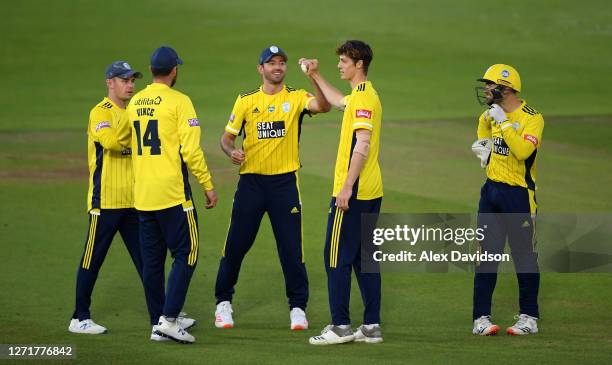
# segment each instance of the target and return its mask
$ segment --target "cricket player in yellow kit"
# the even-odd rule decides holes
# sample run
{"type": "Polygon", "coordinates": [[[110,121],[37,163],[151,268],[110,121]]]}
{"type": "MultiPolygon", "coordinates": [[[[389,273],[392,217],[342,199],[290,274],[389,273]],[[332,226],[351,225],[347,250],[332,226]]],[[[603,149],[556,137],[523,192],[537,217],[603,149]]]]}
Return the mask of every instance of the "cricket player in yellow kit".
{"type": "Polygon", "coordinates": [[[127,108],[119,139],[121,143],[131,142],[135,182],[134,188],[135,206],[139,211],[140,231],[143,260],[143,277],[148,308],[153,326],[151,340],[171,339],[181,343],[192,343],[196,339],[185,330],[195,324],[194,320],[179,316],[185,300],[190,280],[197,263],[199,246],[197,215],[188,178],[189,171],[195,176],[205,193],[207,201],[206,208],[214,208],[217,198],[200,143],[200,123],[189,97],[172,88],[177,80],[178,66],[183,62],[171,47],[159,47],[151,57],[151,70],[153,82],[133,97],[127,108]],[[167,287],[164,291],[164,266],[167,249],[171,252],[174,261],[169,275],[167,287]]]}
{"type": "Polygon", "coordinates": [[[115,61],[105,71],[108,96],[91,109],[87,128],[88,144],[89,185],[87,197],[87,209],[89,217],[89,228],[84,250],[77,273],[76,298],[75,308],[68,330],[73,333],[96,334],[105,333],[107,329],[92,320],[90,314],[91,297],[99,272],[116,232],[120,233],[140,277],[142,278],[142,260],[140,250],[138,230],[138,219],[133,200],[133,176],[130,149],[122,147],[117,141],[116,132],[120,118],[124,113],[126,105],[134,93],[135,80],[142,77],[141,73],[133,70],[126,61],[115,61]]]}
{"type": "Polygon", "coordinates": [[[219,267],[215,291],[217,306],[215,314],[215,326],[219,328],[230,328],[234,326],[231,304],[242,261],[254,242],[264,213],[268,213],[274,233],[285,281],[286,293],[289,302],[291,330],[301,330],[309,328],[305,312],[308,299],[308,281],[304,258],[302,238],[302,206],[299,189],[298,170],[300,166],[298,151],[303,116],[328,111],[330,107],[317,88],[316,97],[303,90],[296,90],[284,84],[287,56],[283,50],[275,45],[263,49],[259,59],[258,72],[262,75],[263,84],[256,89],[240,94],[237,98],[221,141],[222,148],[234,164],[240,165],[240,177],[234,199],[230,224],[219,267]],[[235,139],[241,133],[243,137],[242,149],[234,147],[235,139]]]}
{"type": "Polygon", "coordinates": [[[381,282],[380,273],[363,273],[361,266],[361,215],[369,213],[378,215],[382,203],[383,189],[381,174],[378,159],[382,118],[382,108],[378,94],[367,77],[368,69],[374,54],[368,44],[358,40],[348,40],[335,51],[339,57],[338,67],[341,78],[349,82],[352,89],[351,95],[345,96],[325,80],[318,71],[318,61],[301,59],[306,74],[319,86],[330,103],[344,111],[335,169],[334,183],[329,213],[324,255],[325,266],[327,270],[329,303],[332,321],[319,335],[309,338],[312,345],[330,345],[354,341],[380,344],[383,340],[380,322],[381,282]],[[354,333],[351,327],[349,311],[351,275],[354,269],[364,304],[363,324],[354,333]]]}
{"type": "MultiPolygon", "coordinates": [[[[490,107],[480,115],[477,132],[478,139],[472,147],[486,169],[487,179],[481,190],[478,214],[478,226],[486,228],[485,238],[480,242],[481,250],[491,254],[503,253],[506,239],[510,245],[519,285],[519,309],[518,321],[506,330],[506,334],[517,335],[534,334],[538,332],[537,321],[539,317],[538,296],[540,277],[535,249],[535,221],[537,210],[535,194],[536,190],[536,158],[541,145],[544,122],[542,115],[517,96],[522,88],[520,76],[511,65],[495,64],[488,68],[480,81],[485,83],[484,88],[480,88],[479,100],[490,107]]],[[[475,269],[473,304],[474,335],[495,335],[501,328],[491,322],[491,308],[493,291],[496,285],[498,262],[481,262],[475,269]]]]}

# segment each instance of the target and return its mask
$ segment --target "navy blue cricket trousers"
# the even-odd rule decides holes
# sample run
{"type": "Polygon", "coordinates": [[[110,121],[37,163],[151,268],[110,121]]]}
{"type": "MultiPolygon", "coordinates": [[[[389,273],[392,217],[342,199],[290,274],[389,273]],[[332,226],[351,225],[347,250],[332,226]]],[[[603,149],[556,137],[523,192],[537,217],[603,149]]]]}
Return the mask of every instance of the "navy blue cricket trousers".
{"type": "Polygon", "coordinates": [[[141,246],[143,262],[143,278],[147,305],[150,317],[151,324],[156,325],[161,315],[171,318],[177,318],[184,304],[190,282],[197,263],[198,255],[198,229],[197,212],[191,200],[187,202],[167,209],[152,211],[139,211],[141,246]],[[170,251],[173,261],[167,282],[167,290],[165,290],[165,262],[168,249],[170,251]]]}
{"type": "Polygon", "coordinates": [[[349,210],[345,212],[335,206],[336,198],[331,198],[324,252],[325,267],[327,271],[329,304],[333,325],[346,325],[351,324],[349,312],[349,308],[351,285],[351,271],[354,270],[360,290],[364,305],[363,324],[380,324],[381,288],[381,273],[361,273],[361,215],[369,213],[380,213],[382,198],[370,200],[358,200],[353,198],[349,200],[349,210]]]}
{"type": "MultiPolygon", "coordinates": [[[[536,215],[535,196],[534,192],[522,187],[508,185],[504,183],[487,180],[481,189],[481,194],[478,213],[478,224],[479,228],[487,226],[484,240],[480,242],[481,250],[492,254],[502,253],[507,239],[510,246],[519,286],[519,305],[520,313],[539,318],[538,295],[540,280],[540,276],[535,249],[535,222],[532,218],[536,215]]],[[[481,262],[475,269],[473,300],[473,319],[491,314],[492,298],[496,284],[498,263],[494,262],[481,262]]]]}
{"type": "Polygon", "coordinates": [[[77,274],[75,311],[71,317],[81,320],[90,319],[90,309],[92,293],[100,270],[115,235],[119,231],[140,278],[142,279],[142,260],[139,239],[138,216],[136,210],[132,208],[123,209],[110,209],[92,210],[89,214],[89,229],[83,254],[81,258],[77,274]]]}
{"type": "Polygon", "coordinates": [[[275,175],[241,174],[234,199],[228,233],[220,262],[216,281],[215,296],[218,303],[232,300],[243,259],[254,243],[264,213],[268,213],[276,241],[277,250],[285,280],[286,293],[290,309],[297,307],[305,309],[308,301],[308,278],[303,256],[302,233],[302,210],[297,172],[275,175]]]}

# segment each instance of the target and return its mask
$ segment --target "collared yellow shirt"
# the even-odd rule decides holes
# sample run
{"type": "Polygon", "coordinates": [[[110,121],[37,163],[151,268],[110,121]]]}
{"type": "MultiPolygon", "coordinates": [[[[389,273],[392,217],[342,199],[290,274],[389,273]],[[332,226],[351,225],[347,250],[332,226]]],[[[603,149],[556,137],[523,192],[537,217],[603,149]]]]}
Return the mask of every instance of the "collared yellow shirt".
{"type": "Polygon", "coordinates": [[[117,143],[116,134],[118,123],[125,110],[113,103],[109,98],[105,98],[90,110],[87,132],[88,140],[88,151],[89,185],[87,199],[87,211],[94,209],[112,209],[129,208],[134,206],[133,185],[133,174],[130,150],[123,147],[117,143]]]}
{"type": "Polygon", "coordinates": [[[126,109],[125,117],[121,121],[118,139],[121,144],[131,146],[135,181],[134,189],[136,209],[145,211],[160,210],[181,204],[191,199],[191,189],[188,178],[188,170],[194,175],[205,191],[213,189],[212,181],[200,143],[201,132],[199,120],[189,97],[161,83],[153,83],[134,95],[126,109]]]}
{"type": "Polygon", "coordinates": [[[237,98],[224,131],[236,135],[243,134],[243,148],[245,155],[245,159],[240,168],[240,174],[249,174],[276,175],[295,171],[300,168],[300,164],[298,152],[299,141],[303,117],[308,113],[308,105],[314,97],[303,89],[297,90],[285,85],[281,91],[273,95],[265,94],[261,87],[246,93],[240,94],[237,98]]]}
{"type": "Polygon", "coordinates": [[[542,115],[523,101],[520,107],[511,113],[506,113],[508,121],[498,126],[494,120],[488,116],[487,111],[483,112],[479,118],[477,134],[479,139],[484,138],[493,138],[493,148],[486,171],[488,178],[494,181],[505,183],[509,185],[524,187],[536,191],[536,156],[541,145],[544,126],[544,120],[542,115]]]}
{"type": "Polygon", "coordinates": [[[343,117],[339,144],[335,168],[333,194],[334,198],[341,191],[345,183],[348,173],[350,161],[356,141],[356,129],[366,129],[371,131],[370,148],[366,162],[353,188],[357,193],[356,198],[360,200],[372,200],[383,196],[383,187],[381,173],[378,160],[379,156],[381,126],[382,120],[382,108],[378,94],[369,80],[355,86],[350,95],[343,97],[345,107],[343,117]]]}

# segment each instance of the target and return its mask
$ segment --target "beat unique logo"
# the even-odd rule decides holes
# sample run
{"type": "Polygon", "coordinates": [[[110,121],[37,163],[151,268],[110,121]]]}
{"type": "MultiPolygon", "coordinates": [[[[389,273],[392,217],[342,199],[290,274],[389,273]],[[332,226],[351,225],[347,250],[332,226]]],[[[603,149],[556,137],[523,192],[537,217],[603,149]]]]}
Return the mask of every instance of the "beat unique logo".
{"type": "Polygon", "coordinates": [[[503,138],[499,137],[494,137],[493,140],[494,144],[493,148],[493,152],[499,155],[508,156],[509,154],[509,148],[503,138]]]}
{"type": "Polygon", "coordinates": [[[275,121],[271,122],[261,122],[257,123],[257,129],[258,139],[264,139],[281,138],[286,135],[285,122],[283,121],[275,121]]]}

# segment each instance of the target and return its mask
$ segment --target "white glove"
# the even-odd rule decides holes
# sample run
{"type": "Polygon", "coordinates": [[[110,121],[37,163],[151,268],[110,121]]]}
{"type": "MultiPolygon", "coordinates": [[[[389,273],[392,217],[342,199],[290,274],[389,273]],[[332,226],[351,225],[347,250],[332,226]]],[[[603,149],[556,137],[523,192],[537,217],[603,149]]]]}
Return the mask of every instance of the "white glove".
{"type": "Polygon", "coordinates": [[[474,142],[471,148],[474,153],[480,160],[480,164],[482,168],[486,167],[488,163],[492,148],[492,139],[479,139],[474,142]]]}
{"type": "Polygon", "coordinates": [[[503,109],[497,104],[492,104],[488,112],[489,117],[493,118],[495,121],[497,125],[501,125],[504,122],[508,120],[508,119],[503,109]]]}

